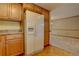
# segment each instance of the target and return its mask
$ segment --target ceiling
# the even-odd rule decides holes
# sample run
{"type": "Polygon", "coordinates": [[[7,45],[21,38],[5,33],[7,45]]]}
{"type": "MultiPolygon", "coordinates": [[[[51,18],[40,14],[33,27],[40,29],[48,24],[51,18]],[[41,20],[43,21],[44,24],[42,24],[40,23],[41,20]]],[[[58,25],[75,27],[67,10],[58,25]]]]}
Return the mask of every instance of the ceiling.
{"type": "Polygon", "coordinates": [[[50,11],[53,10],[58,7],[61,6],[65,5],[65,6],[69,5],[70,6],[79,6],[79,4],[77,3],[34,3],[37,5],[50,11]]]}
{"type": "Polygon", "coordinates": [[[34,3],[37,5],[50,11],[61,5],[60,3],[34,3]]]}

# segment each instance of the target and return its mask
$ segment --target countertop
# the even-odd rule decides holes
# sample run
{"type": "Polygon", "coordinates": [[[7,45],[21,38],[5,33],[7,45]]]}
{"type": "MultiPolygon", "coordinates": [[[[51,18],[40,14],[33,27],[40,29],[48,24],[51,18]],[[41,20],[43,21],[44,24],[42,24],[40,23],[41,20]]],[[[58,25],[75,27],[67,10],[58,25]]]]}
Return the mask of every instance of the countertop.
{"type": "Polygon", "coordinates": [[[0,30],[0,35],[6,35],[17,34],[22,34],[20,33],[24,34],[23,33],[22,31],[14,30],[0,30]]]}

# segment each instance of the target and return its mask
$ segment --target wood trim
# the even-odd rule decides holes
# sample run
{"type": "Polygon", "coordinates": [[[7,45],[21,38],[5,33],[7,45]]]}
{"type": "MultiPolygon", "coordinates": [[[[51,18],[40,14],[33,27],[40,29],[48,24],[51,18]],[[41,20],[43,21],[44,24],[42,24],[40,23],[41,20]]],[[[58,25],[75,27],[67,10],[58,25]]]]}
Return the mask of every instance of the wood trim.
{"type": "Polygon", "coordinates": [[[16,22],[22,22],[19,20],[13,20],[15,19],[11,20],[9,19],[11,18],[6,19],[0,18],[0,19],[4,19],[2,20],[0,20],[1,21],[5,21],[16,22]]]}
{"type": "Polygon", "coordinates": [[[17,56],[24,55],[25,53],[25,43],[24,36],[24,25],[25,15],[24,11],[23,4],[21,4],[23,12],[22,17],[22,19],[20,23],[21,26],[21,30],[23,33],[22,32],[23,38],[23,50],[24,52],[21,54],[17,56]]]}
{"type": "Polygon", "coordinates": [[[50,44],[48,44],[43,47],[51,46],[50,45],[50,44]]]}
{"type": "Polygon", "coordinates": [[[24,56],[24,52],[21,53],[15,56],[24,56]]]}
{"type": "Polygon", "coordinates": [[[25,35],[24,37],[25,33],[24,35],[25,31],[24,30],[24,26],[25,14],[25,10],[23,6],[23,5],[22,3],[23,13],[23,17],[21,21],[21,27],[23,34],[23,47],[24,51],[23,55],[25,55],[25,35]]]}
{"type": "Polygon", "coordinates": [[[31,4],[33,4],[40,8],[45,10],[49,12],[49,10],[45,9],[44,8],[37,5],[33,3],[31,4]]]}
{"type": "Polygon", "coordinates": [[[33,3],[25,3],[23,4],[24,12],[25,10],[29,10],[33,12],[36,12],[36,13],[42,14],[42,10],[48,11],[47,12],[50,12],[47,9],[45,9],[33,3]],[[29,7],[25,7],[25,5],[27,6],[27,5],[31,5],[29,7]],[[40,9],[40,11],[37,10],[37,9],[40,9]],[[32,8],[29,8],[29,7],[32,7],[32,8]],[[36,8],[38,8],[36,9],[36,8]],[[36,10],[35,10],[36,9],[36,10]],[[37,10],[37,11],[36,11],[37,10]]]}

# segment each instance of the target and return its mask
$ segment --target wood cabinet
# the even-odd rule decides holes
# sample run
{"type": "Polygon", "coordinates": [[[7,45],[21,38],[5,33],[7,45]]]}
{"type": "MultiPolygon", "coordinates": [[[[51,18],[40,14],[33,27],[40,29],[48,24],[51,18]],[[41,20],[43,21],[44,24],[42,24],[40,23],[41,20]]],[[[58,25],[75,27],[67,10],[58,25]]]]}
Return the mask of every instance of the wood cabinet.
{"type": "Polygon", "coordinates": [[[7,4],[2,3],[1,5],[0,3],[0,20],[9,20],[18,21],[22,20],[23,13],[23,9],[21,4],[17,3],[5,3],[7,4]]]}
{"type": "Polygon", "coordinates": [[[9,11],[8,7],[10,6],[7,4],[2,4],[1,2],[0,7],[0,20],[4,19],[8,19],[9,11]]]}
{"type": "Polygon", "coordinates": [[[23,53],[23,36],[21,35],[16,35],[18,34],[14,35],[7,35],[6,40],[7,40],[6,43],[6,55],[9,56],[18,55],[22,53],[23,53]]]}
{"type": "Polygon", "coordinates": [[[5,36],[1,36],[0,34],[0,56],[5,56],[5,36]]]}
{"type": "Polygon", "coordinates": [[[24,53],[23,44],[23,35],[21,34],[12,34],[8,35],[0,35],[0,56],[14,56],[24,53]]]}
{"type": "Polygon", "coordinates": [[[19,4],[14,3],[16,4],[13,3],[11,4],[10,5],[10,19],[19,20],[23,19],[22,18],[23,12],[22,6],[23,5],[19,4]]]}

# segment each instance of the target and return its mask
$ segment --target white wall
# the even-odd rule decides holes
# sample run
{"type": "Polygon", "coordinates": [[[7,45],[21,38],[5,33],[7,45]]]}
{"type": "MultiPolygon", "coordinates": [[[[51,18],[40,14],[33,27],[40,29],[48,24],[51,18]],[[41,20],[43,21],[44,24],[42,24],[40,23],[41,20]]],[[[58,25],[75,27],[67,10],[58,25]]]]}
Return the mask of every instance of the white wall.
{"type": "Polygon", "coordinates": [[[51,32],[50,35],[51,33],[50,38],[50,44],[54,46],[56,46],[63,49],[73,53],[76,55],[79,55],[79,4],[62,4],[62,5],[54,10],[53,9],[50,13],[50,18],[51,16],[50,20],[51,18],[50,22],[51,28],[51,32]]]}
{"type": "Polygon", "coordinates": [[[61,6],[57,8],[56,9],[51,11],[50,13],[51,17],[51,19],[56,19],[68,17],[76,15],[79,15],[79,4],[74,4],[76,3],[72,4],[66,4],[68,3],[64,4],[61,4],[61,6]]]}

